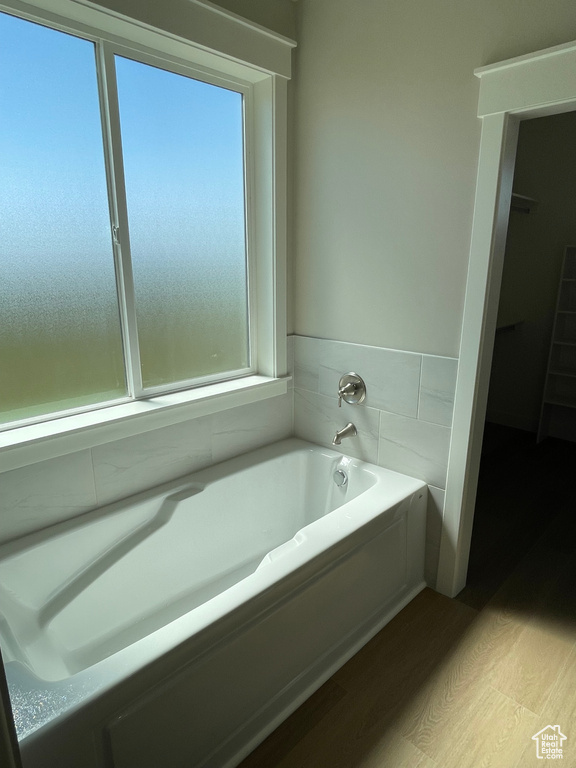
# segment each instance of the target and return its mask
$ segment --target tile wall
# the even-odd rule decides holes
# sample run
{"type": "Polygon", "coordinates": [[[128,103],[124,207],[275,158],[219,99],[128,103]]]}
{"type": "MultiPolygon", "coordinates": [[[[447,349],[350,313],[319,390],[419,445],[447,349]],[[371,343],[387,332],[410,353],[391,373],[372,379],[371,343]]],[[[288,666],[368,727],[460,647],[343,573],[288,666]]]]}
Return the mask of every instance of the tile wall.
{"type": "Polygon", "coordinates": [[[90,510],[246,451],[286,437],[292,433],[293,417],[293,398],[291,389],[287,394],[174,425],[10,471],[0,475],[0,543],[90,510]]]}
{"type": "Polygon", "coordinates": [[[435,584],[457,364],[453,359],[300,336],[289,337],[289,369],[293,374],[293,388],[285,395],[192,420],[0,474],[0,543],[129,495],[292,434],[329,447],[336,430],[353,420],[358,430],[358,437],[344,442],[341,450],[351,455],[425,480],[431,489],[428,519],[426,575],[431,586],[435,584]],[[338,378],[350,370],[362,375],[367,385],[367,400],[361,405],[337,404],[338,378]]]}
{"type": "Polygon", "coordinates": [[[435,584],[439,549],[457,368],[457,359],[440,357],[309,337],[294,336],[294,423],[297,436],[329,447],[337,430],[351,420],[358,428],[358,437],[345,441],[340,450],[361,459],[425,480],[430,486],[430,501],[428,515],[426,578],[431,585],[435,584]],[[338,404],[337,392],[340,375],[351,371],[360,374],[366,383],[367,397],[362,405],[338,404]]]}

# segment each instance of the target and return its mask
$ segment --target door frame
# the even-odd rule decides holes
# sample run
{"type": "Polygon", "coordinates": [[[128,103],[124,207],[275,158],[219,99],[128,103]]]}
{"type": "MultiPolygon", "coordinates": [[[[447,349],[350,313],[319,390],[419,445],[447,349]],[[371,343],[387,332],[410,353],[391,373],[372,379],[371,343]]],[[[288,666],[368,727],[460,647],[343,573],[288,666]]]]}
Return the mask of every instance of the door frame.
{"type": "Polygon", "coordinates": [[[482,122],[477,181],[457,380],[436,589],[452,598],[464,588],[466,581],[483,434],[511,196],[519,124],[521,120],[576,110],[576,41],[478,69],[474,73],[480,80],[478,115],[482,122]]]}

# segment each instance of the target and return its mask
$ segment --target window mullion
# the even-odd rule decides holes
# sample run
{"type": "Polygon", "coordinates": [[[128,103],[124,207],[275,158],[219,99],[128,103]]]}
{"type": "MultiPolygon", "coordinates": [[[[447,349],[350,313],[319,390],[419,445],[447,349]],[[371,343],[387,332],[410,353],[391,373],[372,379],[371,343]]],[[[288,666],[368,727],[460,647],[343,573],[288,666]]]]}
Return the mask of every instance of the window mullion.
{"type": "Polygon", "coordinates": [[[118,296],[123,336],[127,385],[130,396],[139,397],[143,392],[135,301],[134,285],[131,258],[121,136],[114,58],[114,54],[107,42],[102,42],[97,45],[98,76],[102,111],[102,116],[113,246],[114,250],[118,296]]]}

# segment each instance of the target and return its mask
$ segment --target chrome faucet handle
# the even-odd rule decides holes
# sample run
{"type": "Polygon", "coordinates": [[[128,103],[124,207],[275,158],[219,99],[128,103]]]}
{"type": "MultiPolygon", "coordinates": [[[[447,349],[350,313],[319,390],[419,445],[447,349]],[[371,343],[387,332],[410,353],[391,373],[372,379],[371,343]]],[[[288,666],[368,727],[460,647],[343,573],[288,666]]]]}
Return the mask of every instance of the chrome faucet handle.
{"type": "MultiPolygon", "coordinates": [[[[353,398],[356,393],[357,385],[351,381],[340,387],[338,391],[338,407],[341,407],[343,397],[345,399],[348,397],[353,398]]],[[[349,402],[349,400],[346,401],[349,402]]]]}
{"type": "Polygon", "coordinates": [[[342,400],[350,404],[357,404],[363,402],[366,396],[366,386],[362,378],[356,374],[351,372],[343,375],[340,379],[338,387],[338,407],[341,407],[342,400]]]}

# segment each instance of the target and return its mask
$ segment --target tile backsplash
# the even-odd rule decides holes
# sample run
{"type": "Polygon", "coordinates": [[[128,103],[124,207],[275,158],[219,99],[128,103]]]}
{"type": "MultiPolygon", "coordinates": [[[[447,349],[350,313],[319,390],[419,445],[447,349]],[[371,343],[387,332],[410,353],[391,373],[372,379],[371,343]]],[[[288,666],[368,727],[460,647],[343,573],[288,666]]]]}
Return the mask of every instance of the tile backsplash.
{"type": "Polygon", "coordinates": [[[295,336],[294,344],[295,435],[330,447],[335,431],[352,420],[358,429],[358,437],[343,444],[342,451],[363,459],[422,479],[438,488],[445,488],[457,367],[456,359],[439,357],[308,337],[295,336]],[[365,401],[357,406],[343,402],[339,408],[337,393],[340,376],[352,370],[365,380],[367,392],[365,401]]]}
{"type": "Polygon", "coordinates": [[[97,502],[91,453],[88,449],[64,456],[52,459],[0,474],[0,543],[60,521],[73,517],[97,506],[97,502]]]}
{"type": "Polygon", "coordinates": [[[445,426],[451,426],[454,402],[454,398],[458,361],[453,358],[442,357],[426,355],[422,355],[422,369],[420,385],[418,417],[422,420],[445,426]]]}
{"type": "Polygon", "coordinates": [[[287,394],[148,432],[6,472],[0,475],[0,543],[78,515],[95,507],[109,503],[238,454],[291,435],[293,422],[293,397],[291,389],[287,394]]]}
{"type": "Polygon", "coordinates": [[[356,425],[358,437],[344,441],[339,451],[424,480],[430,485],[427,525],[426,576],[428,584],[435,585],[439,550],[457,370],[457,359],[388,349],[309,337],[294,336],[294,429],[295,435],[330,448],[335,432],[351,420],[356,425]],[[341,375],[351,371],[360,375],[366,383],[367,395],[363,404],[351,405],[344,402],[338,407],[337,389],[341,375]]]}
{"type": "Polygon", "coordinates": [[[0,543],[112,502],[190,472],[291,435],[330,447],[336,431],[352,420],[358,429],[358,437],[342,442],[342,452],[425,480],[431,487],[428,515],[426,572],[429,583],[434,585],[437,565],[457,366],[455,359],[301,336],[288,337],[289,368],[294,380],[287,394],[184,422],[0,474],[0,543]],[[360,374],[366,383],[368,396],[362,405],[338,404],[337,392],[340,376],[350,371],[360,374]]]}

